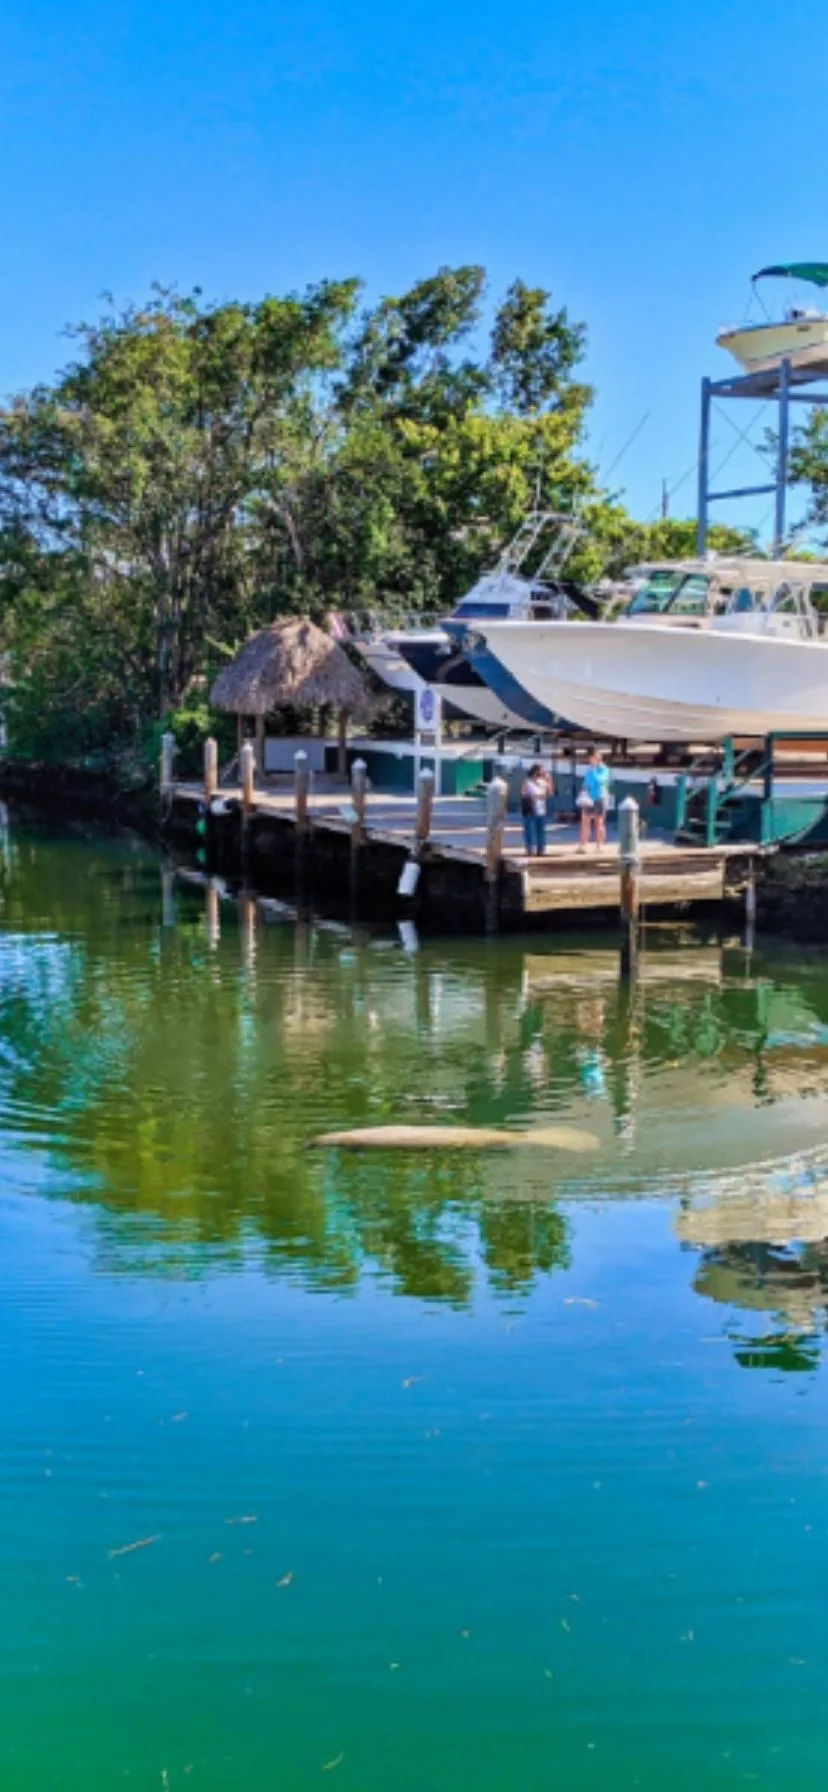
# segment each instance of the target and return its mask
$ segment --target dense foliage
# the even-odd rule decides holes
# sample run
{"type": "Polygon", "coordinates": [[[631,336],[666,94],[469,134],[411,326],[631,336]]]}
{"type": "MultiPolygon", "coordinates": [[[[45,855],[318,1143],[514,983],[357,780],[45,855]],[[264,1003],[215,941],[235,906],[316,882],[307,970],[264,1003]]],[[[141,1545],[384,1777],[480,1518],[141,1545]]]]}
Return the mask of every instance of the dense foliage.
{"type": "Polygon", "coordinates": [[[590,577],[650,553],[691,549],[692,525],[667,523],[646,532],[600,489],[582,444],[591,390],[577,378],[585,332],[543,290],[515,281],[496,310],[488,339],[480,350],[485,271],[470,266],[445,270],[364,311],[356,281],[325,282],[299,295],[217,305],[157,289],[147,305],[115,311],[75,331],[76,358],[55,381],[16,398],[0,415],[0,640],[10,677],[5,700],[13,747],[31,754],[68,758],[135,753],[170,712],[203,713],[205,680],[251,629],[283,613],[440,611],[452,605],[534,505],[582,514],[589,531],[576,569],[590,577]]]}

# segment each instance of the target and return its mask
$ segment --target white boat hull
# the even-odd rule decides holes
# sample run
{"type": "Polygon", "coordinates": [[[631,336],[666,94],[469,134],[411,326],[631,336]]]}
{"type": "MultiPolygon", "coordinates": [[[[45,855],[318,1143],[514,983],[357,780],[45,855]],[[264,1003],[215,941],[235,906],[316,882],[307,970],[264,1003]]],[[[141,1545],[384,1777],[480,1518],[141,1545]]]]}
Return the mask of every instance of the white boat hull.
{"type": "Polygon", "coordinates": [[[402,692],[415,693],[425,688],[425,683],[404,659],[395,644],[393,636],[356,641],[359,652],[381,681],[391,688],[402,692]]]}
{"type": "Polygon", "coordinates": [[[720,740],[730,735],[762,736],[772,732],[828,730],[828,643],[722,628],[688,628],[639,623],[497,622],[479,628],[495,658],[541,702],[577,725],[596,734],[628,740],[696,742],[720,740]]]}
{"type": "Polygon", "coordinates": [[[828,316],[787,320],[776,324],[766,323],[721,331],[717,338],[717,345],[729,351],[746,372],[759,372],[773,369],[786,359],[795,367],[813,365],[815,370],[822,366],[828,367],[828,316]]]}
{"type": "Polygon", "coordinates": [[[491,728],[526,732],[532,724],[511,708],[483,682],[473,682],[470,674],[468,683],[443,682],[439,679],[425,680],[403,656],[398,645],[400,640],[413,640],[424,647],[449,649],[452,645],[444,631],[419,631],[415,636],[389,634],[384,637],[356,643],[362,656],[384,683],[394,690],[415,694],[429,687],[462,716],[491,728]]]}

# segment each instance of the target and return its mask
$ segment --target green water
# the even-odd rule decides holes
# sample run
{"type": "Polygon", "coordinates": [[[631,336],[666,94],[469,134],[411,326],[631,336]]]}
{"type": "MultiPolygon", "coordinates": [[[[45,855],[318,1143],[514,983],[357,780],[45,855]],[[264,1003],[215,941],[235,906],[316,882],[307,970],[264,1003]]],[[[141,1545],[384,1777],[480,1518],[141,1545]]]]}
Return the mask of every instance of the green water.
{"type": "Polygon", "coordinates": [[[1,1427],[0,1784],[1,1791],[294,1792],[319,1785],[357,1792],[543,1792],[559,1789],[823,1788],[828,1737],[828,1437],[823,1352],[828,1294],[828,964],[654,938],[635,998],[619,997],[611,952],[541,942],[422,944],[294,925],[272,907],[256,924],[227,901],[211,913],[203,890],[167,879],[140,843],[51,836],[12,828],[0,867],[0,1423],[1,1427]],[[595,1133],[591,1155],[344,1156],[305,1149],[320,1127],[394,1119],[528,1125],[562,1120],[595,1133]]]}

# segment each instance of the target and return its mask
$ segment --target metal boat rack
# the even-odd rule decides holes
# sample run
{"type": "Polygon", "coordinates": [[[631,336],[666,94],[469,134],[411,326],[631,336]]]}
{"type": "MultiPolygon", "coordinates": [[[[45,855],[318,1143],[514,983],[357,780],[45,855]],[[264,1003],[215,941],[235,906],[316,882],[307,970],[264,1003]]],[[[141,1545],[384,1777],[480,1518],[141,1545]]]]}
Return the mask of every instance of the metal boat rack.
{"type": "Polygon", "coordinates": [[[709,506],[720,501],[770,494],[774,497],[774,556],[781,555],[785,545],[786,527],[786,508],[790,452],[790,407],[793,403],[828,406],[828,393],[811,390],[815,382],[828,377],[828,363],[799,366],[785,358],[777,367],[721,380],[702,379],[701,388],[701,412],[698,471],[698,513],[697,549],[700,556],[706,552],[709,506]],[[721,491],[710,490],[710,407],[714,400],[739,399],[775,401],[777,406],[776,455],[775,474],[773,482],[721,491]]]}

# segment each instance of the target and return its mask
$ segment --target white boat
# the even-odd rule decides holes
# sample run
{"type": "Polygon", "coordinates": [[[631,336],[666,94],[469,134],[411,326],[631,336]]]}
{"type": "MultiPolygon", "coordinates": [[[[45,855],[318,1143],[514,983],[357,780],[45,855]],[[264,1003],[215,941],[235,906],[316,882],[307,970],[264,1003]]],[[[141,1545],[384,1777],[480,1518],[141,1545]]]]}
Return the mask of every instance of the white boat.
{"type": "Polygon", "coordinates": [[[576,521],[552,513],[534,512],[528,516],[494,568],[481,577],[457,605],[449,620],[452,628],[418,626],[382,631],[356,638],[355,645],[380,678],[394,689],[415,693],[430,685],[460,713],[491,728],[521,731],[554,728],[557,718],[517,685],[494,690],[482,669],[470,664],[456,645],[455,634],[474,620],[501,618],[546,620],[565,615],[576,598],[588,610],[598,610],[561,576],[564,563],[582,528],[576,521]],[[550,528],[554,536],[533,577],[523,576],[521,568],[550,528]]]}
{"type": "Polygon", "coordinates": [[[393,631],[383,633],[379,630],[374,634],[367,634],[357,639],[355,643],[362,657],[383,683],[396,690],[409,693],[416,693],[424,688],[425,682],[408,663],[399,650],[397,634],[393,631]]]}
{"type": "MultiPolygon", "coordinates": [[[[815,372],[822,368],[828,369],[828,315],[812,307],[790,307],[779,322],[768,318],[758,322],[726,327],[717,335],[717,344],[731,353],[747,373],[771,371],[787,360],[793,370],[812,367],[815,372]]],[[[770,276],[796,278],[820,287],[828,287],[828,263],[791,263],[774,265],[760,270],[753,278],[753,283],[770,276]]]]}
{"type": "MultiPolygon", "coordinates": [[[[690,743],[722,740],[730,735],[763,736],[771,732],[828,731],[828,638],[822,638],[822,622],[828,606],[828,564],[722,560],[691,561],[653,566],[625,615],[612,622],[554,622],[547,625],[506,620],[473,626],[483,639],[488,664],[502,668],[504,678],[520,681],[541,703],[595,734],[619,739],[690,743]]],[[[474,638],[466,646],[474,657],[474,638]]]]}

